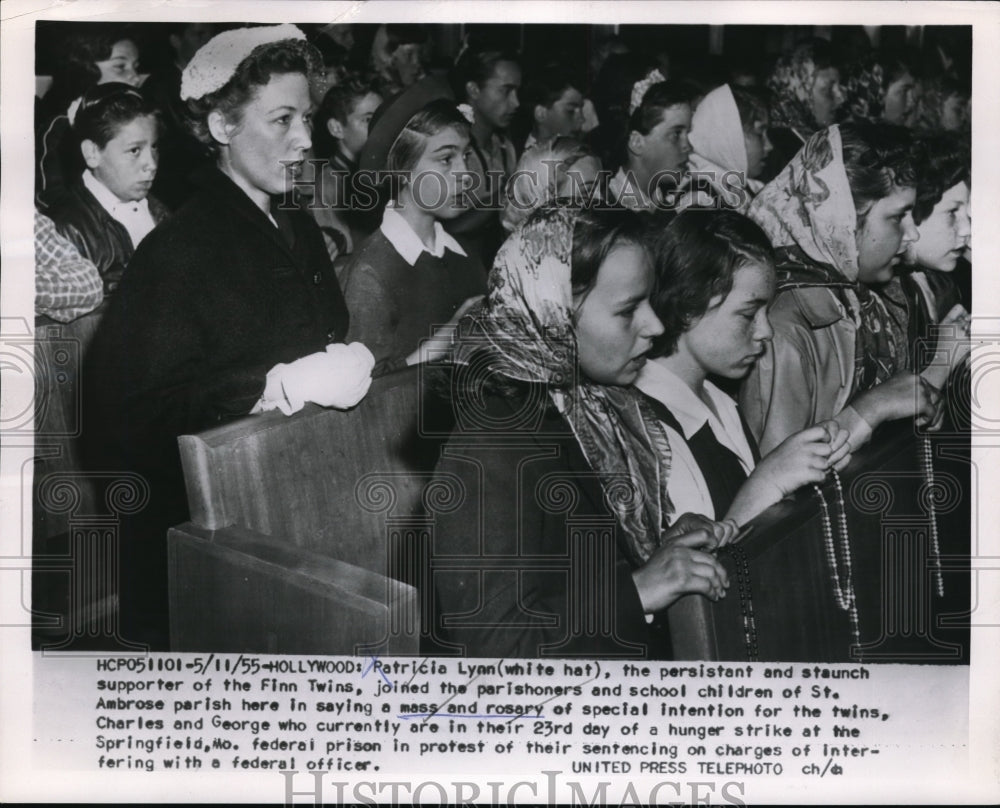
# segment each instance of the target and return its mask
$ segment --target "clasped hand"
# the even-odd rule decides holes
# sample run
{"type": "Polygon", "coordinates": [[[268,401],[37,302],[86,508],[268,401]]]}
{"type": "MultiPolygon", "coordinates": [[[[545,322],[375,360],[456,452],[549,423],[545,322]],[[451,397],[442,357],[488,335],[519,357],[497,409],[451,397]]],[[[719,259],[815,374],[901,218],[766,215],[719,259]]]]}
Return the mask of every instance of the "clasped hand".
{"type": "Polygon", "coordinates": [[[733,540],[738,529],[732,521],[715,522],[703,516],[689,513],[680,517],[662,536],[661,545],[642,566],[632,573],[645,613],[652,613],[665,608],[684,595],[700,594],[717,601],[724,596],[729,584],[727,573],[712,553],[733,540]]]}

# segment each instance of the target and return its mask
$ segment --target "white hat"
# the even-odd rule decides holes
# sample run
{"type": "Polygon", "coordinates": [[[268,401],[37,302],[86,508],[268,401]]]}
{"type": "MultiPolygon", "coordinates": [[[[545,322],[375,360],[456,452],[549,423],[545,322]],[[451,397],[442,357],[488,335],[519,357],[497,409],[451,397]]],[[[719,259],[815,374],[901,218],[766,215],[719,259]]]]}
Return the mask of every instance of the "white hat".
{"type": "Polygon", "coordinates": [[[197,51],[182,72],[180,96],[182,100],[198,99],[223,87],[232,77],[240,63],[251,54],[253,50],[262,45],[284,40],[307,40],[305,35],[297,26],[290,24],[241,28],[223,32],[214,37],[197,51]]]}

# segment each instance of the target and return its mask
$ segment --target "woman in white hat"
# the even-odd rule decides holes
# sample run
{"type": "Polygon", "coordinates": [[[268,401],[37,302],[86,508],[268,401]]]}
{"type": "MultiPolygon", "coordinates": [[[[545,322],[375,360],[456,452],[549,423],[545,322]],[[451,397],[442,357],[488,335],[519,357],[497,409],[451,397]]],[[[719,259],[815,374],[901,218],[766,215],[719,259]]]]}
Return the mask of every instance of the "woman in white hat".
{"type": "Polygon", "coordinates": [[[162,646],[166,627],[166,528],[188,517],[176,437],[254,412],[279,408],[288,415],[308,402],[343,408],[354,406],[366,393],[374,360],[364,345],[343,345],[348,326],[347,309],[319,229],[307,213],[278,204],[291,187],[311,142],[309,80],[320,60],[297,27],[283,25],[232,30],[218,35],[198,51],[183,71],[181,97],[187,102],[194,134],[216,152],[217,163],[198,178],[200,189],[180,210],[143,240],[93,343],[87,375],[88,437],[95,466],[137,472],[149,481],[152,500],[136,521],[122,529],[122,610],[125,635],[162,646]]]}

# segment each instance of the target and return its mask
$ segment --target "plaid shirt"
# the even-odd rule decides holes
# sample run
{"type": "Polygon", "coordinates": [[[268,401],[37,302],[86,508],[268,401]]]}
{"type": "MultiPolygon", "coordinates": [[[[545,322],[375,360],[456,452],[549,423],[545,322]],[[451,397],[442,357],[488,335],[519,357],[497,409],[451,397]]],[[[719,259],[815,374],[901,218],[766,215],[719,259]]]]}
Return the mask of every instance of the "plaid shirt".
{"type": "Polygon", "coordinates": [[[35,302],[35,315],[45,315],[59,322],[69,322],[97,308],[103,300],[103,283],[96,266],[81,255],[75,246],[67,239],[58,233],[52,220],[36,211],[34,218],[34,236],[36,269],[35,280],[36,293],[35,302]]]}

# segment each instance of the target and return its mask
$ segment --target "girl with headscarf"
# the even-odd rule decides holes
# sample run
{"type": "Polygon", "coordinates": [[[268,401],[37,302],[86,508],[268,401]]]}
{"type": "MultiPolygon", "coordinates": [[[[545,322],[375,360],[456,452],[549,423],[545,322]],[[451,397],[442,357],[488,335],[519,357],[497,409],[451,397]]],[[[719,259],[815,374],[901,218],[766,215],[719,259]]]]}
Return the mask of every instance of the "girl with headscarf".
{"type": "Polygon", "coordinates": [[[506,187],[501,222],[505,230],[510,233],[535,210],[557,201],[579,206],[599,200],[600,159],[581,141],[571,136],[557,136],[536,142],[523,153],[506,187]]]}
{"type": "Polygon", "coordinates": [[[970,111],[970,89],[951,77],[946,75],[924,80],[921,93],[916,105],[913,128],[928,134],[947,132],[962,132],[968,135],[971,120],[970,111]]]}
{"type": "Polygon", "coordinates": [[[734,527],[695,517],[677,519],[664,488],[670,471],[670,450],[661,428],[631,386],[661,325],[648,305],[653,270],[645,248],[648,224],[628,211],[612,210],[576,214],[552,208],[537,212],[505,242],[496,258],[484,306],[464,319],[452,360],[447,396],[455,410],[456,425],[436,470],[439,483],[461,489],[461,500],[436,515],[431,562],[434,603],[427,629],[438,647],[450,645],[471,656],[534,657],[546,655],[643,656],[660,654],[644,615],[653,615],[689,592],[720,598],[727,584],[725,573],[709,551],[732,538],[734,527]]]}
{"type": "Polygon", "coordinates": [[[846,101],[843,110],[856,122],[882,122],[897,125],[906,125],[911,121],[917,105],[917,83],[910,65],[902,59],[883,55],[872,55],[853,65],[848,71],[844,87],[846,101]]]}
{"type": "Polygon", "coordinates": [[[830,43],[824,39],[812,38],[801,42],[789,53],[779,58],[766,82],[771,98],[769,135],[773,148],[763,175],[767,180],[777,175],[814,132],[835,122],[836,111],[845,100],[840,85],[840,73],[834,61],[830,43]]]}
{"type": "Polygon", "coordinates": [[[749,89],[722,85],[706,95],[694,112],[689,139],[694,150],[689,161],[693,187],[706,191],[717,205],[743,211],[748,208],[753,197],[764,185],[757,179],[763,171],[765,159],[772,149],[768,136],[768,113],[763,101],[749,89]]]}
{"type": "Polygon", "coordinates": [[[876,292],[893,278],[894,268],[908,245],[917,235],[911,215],[915,197],[914,165],[908,133],[899,127],[846,125],[830,127],[815,134],[780,175],[759,193],[748,213],[765,231],[778,253],[777,293],[769,315],[775,334],[740,390],[741,406],[764,454],[792,433],[834,417],[850,434],[851,451],[856,451],[878,424],[891,419],[916,416],[918,424],[931,424],[938,415],[939,394],[927,380],[913,373],[899,324],[876,292]]]}

